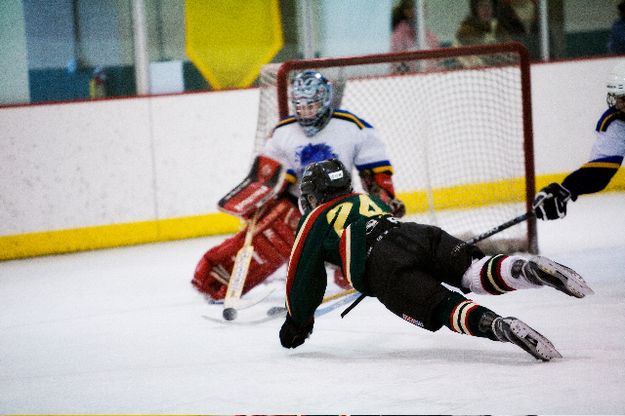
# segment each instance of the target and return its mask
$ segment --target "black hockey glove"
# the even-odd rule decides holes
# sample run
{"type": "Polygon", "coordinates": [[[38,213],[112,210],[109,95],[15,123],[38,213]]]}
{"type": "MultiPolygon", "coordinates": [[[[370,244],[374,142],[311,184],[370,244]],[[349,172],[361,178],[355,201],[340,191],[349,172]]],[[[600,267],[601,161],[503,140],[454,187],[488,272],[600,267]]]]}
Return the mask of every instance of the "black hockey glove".
{"type": "Polygon", "coordinates": [[[554,182],[543,188],[536,195],[533,204],[533,208],[538,219],[545,220],[553,220],[563,218],[566,216],[566,207],[567,203],[571,198],[571,192],[559,184],[554,182]]]}
{"type": "Polygon", "coordinates": [[[312,332],[314,324],[314,317],[307,323],[300,326],[293,320],[288,313],[286,319],[281,328],[279,334],[281,345],[285,348],[295,348],[303,344],[312,332]]]}

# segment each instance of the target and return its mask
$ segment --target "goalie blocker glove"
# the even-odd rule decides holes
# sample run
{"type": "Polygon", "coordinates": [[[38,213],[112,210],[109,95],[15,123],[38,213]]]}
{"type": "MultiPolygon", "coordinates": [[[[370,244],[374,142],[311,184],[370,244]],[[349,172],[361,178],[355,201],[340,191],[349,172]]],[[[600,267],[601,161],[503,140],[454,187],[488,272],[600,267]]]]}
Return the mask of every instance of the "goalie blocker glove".
{"type": "Polygon", "coordinates": [[[572,198],[571,192],[558,183],[554,182],[543,188],[537,193],[533,203],[533,208],[537,218],[544,220],[553,220],[563,218],[565,217],[567,212],[566,209],[567,202],[572,198]]]}
{"type": "Polygon", "coordinates": [[[368,193],[379,197],[384,203],[388,205],[393,216],[399,218],[403,217],[406,212],[405,204],[400,200],[395,197],[395,192],[391,173],[387,171],[376,173],[369,169],[365,169],[359,172],[363,189],[368,193]]]}

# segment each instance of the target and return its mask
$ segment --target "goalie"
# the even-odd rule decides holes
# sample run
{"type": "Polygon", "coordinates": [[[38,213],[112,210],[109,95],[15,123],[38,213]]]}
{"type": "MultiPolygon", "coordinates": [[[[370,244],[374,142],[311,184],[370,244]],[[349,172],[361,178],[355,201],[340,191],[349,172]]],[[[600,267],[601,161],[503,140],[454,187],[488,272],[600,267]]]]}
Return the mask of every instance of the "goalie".
{"type": "MultiPolygon", "coordinates": [[[[291,84],[291,101],[296,113],[280,121],[274,129],[272,135],[261,152],[255,159],[248,175],[243,181],[219,201],[218,207],[222,211],[248,221],[258,211],[255,230],[252,242],[255,250],[243,291],[245,293],[266,279],[288,260],[295,236],[295,231],[301,215],[297,203],[299,196],[299,181],[306,166],[312,163],[334,158],[341,160],[349,171],[357,170],[365,191],[376,196],[386,203],[397,218],[405,214],[404,204],[396,198],[392,180],[393,168],[387,156],[385,146],[372,126],[354,114],[333,107],[333,86],[320,72],[309,70],[297,74],[291,84]]],[[[197,264],[192,282],[197,290],[215,300],[224,299],[236,254],[243,244],[246,228],[205,253],[197,264]]],[[[337,268],[334,278],[337,285],[344,288],[351,286],[337,268]]]]}

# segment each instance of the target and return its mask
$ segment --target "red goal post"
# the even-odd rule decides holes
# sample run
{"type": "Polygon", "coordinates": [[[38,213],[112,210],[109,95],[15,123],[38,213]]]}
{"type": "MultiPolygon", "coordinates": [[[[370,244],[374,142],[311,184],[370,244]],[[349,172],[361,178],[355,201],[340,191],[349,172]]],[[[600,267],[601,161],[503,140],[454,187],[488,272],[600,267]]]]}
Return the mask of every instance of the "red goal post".
{"type": "MultiPolygon", "coordinates": [[[[397,53],[290,61],[266,66],[261,73],[259,115],[255,149],[259,151],[277,121],[293,113],[289,108],[289,84],[293,74],[305,69],[317,69],[335,84],[335,105],[356,114],[374,126],[386,144],[388,153],[395,170],[394,180],[399,196],[406,203],[409,219],[440,226],[460,238],[468,239],[531,209],[535,188],[530,72],[528,50],[520,43],[472,46],[397,53]]],[[[526,223],[503,231],[480,245],[484,250],[503,252],[524,251],[536,253],[538,249],[535,218],[530,218],[526,223]]]]}

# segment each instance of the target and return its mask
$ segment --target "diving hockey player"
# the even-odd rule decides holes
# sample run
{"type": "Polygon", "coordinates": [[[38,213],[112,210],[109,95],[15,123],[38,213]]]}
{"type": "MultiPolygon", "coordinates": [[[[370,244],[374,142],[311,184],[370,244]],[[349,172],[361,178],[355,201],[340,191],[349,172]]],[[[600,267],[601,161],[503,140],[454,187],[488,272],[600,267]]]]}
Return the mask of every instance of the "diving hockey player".
{"type": "Polygon", "coordinates": [[[438,227],[400,221],[392,216],[386,205],[375,196],[352,192],[350,174],[339,160],[333,159],[309,165],[303,174],[300,201],[305,213],[298,227],[296,242],[289,260],[286,290],[287,317],[279,332],[281,344],[286,348],[295,348],[303,344],[313,330],[315,309],[321,304],[326,286],[325,261],[339,265],[355,289],[366,295],[375,297],[392,312],[408,322],[431,331],[436,331],[444,326],[455,332],[515,344],[536,358],[545,361],[562,357],[549,340],[516,317],[503,317],[441,284],[445,283],[468,293],[499,295],[516,290],[549,286],[578,299],[593,292],[576,272],[544,257],[536,256],[528,258],[504,255],[484,256],[478,247],[464,243],[438,227]]]}
{"type": "MultiPolygon", "coordinates": [[[[291,99],[295,114],[280,121],[275,128],[271,137],[255,160],[248,176],[219,202],[219,210],[249,220],[260,209],[252,243],[255,251],[244,288],[243,293],[262,282],[287,261],[294,241],[296,226],[301,216],[297,204],[299,193],[299,179],[305,167],[310,163],[333,158],[339,158],[351,172],[355,168],[361,177],[363,188],[381,199],[391,207],[395,216],[402,216],[405,211],[404,204],[396,198],[392,178],[393,170],[384,146],[375,129],[365,121],[350,112],[333,108],[333,86],[320,72],[309,70],[297,74],[292,82],[291,99]]],[[[197,265],[192,282],[198,290],[215,300],[224,299],[236,254],[242,246],[247,228],[205,253],[197,265]]],[[[336,272],[335,280],[340,287],[349,287],[349,283],[336,272]]]]}
{"type": "Polygon", "coordinates": [[[597,137],[590,154],[590,160],[565,178],[561,184],[554,182],[541,189],[536,195],[533,204],[534,210],[538,218],[544,220],[552,220],[566,217],[567,210],[567,202],[571,200],[575,201],[579,195],[599,192],[607,186],[620,167],[625,156],[625,62],[621,62],[614,67],[607,79],[607,100],[608,108],[598,120],[595,131],[597,137]]]}

